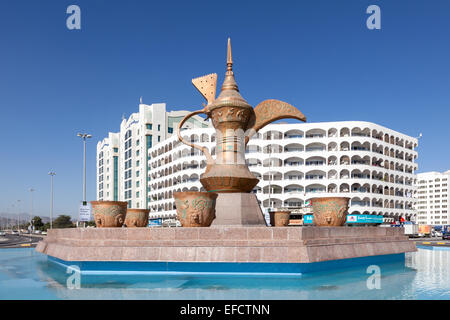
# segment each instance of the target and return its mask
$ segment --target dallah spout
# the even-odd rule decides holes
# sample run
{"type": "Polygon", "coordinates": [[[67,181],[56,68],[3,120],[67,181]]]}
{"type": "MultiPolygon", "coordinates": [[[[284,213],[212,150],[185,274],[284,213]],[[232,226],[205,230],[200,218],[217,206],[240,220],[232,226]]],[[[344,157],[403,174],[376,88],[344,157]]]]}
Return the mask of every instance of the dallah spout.
{"type": "Polygon", "coordinates": [[[259,130],[270,123],[282,119],[291,118],[300,120],[306,122],[306,117],[296,108],[288,103],[273,99],[269,99],[262,102],[257,105],[254,109],[254,114],[249,120],[247,128],[245,140],[245,144],[247,144],[250,138],[259,130]]]}

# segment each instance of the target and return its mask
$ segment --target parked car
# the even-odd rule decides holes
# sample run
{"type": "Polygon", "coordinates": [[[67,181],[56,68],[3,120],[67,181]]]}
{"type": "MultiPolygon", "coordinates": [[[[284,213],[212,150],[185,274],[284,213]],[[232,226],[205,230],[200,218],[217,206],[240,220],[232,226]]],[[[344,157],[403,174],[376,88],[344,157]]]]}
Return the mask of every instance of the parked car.
{"type": "Polygon", "coordinates": [[[0,236],[4,236],[7,234],[5,232],[1,231],[0,232],[0,236]]]}
{"type": "Polygon", "coordinates": [[[442,237],[442,232],[438,231],[435,232],[436,237],[442,237]]]}
{"type": "Polygon", "coordinates": [[[443,240],[447,240],[450,239],[450,226],[447,225],[442,228],[442,238],[443,240]]]}

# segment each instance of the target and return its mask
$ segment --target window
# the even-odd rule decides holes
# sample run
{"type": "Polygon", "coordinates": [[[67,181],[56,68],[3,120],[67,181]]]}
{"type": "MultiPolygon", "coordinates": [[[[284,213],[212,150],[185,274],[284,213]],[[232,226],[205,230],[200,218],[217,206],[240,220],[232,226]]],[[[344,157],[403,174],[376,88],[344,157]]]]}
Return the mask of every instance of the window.
{"type": "Polygon", "coordinates": [[[118,152],[118,148],[113,148],[113,150],[114,152],[118,152]]]}
{"type": "Polygon", "coordinates": [[[140,140],[136,140],[136,146],[139,146],[140,140]]]}
{"type": "Polygon", "coordinates": [[[136,171],[136,177],[139,177],[139,171],[136,171]]]}
{"type": "Polygon", "coordinates": [[[152,135],[148,135],[147,134],[146,139],[147,150],[151,148],[152,146],[152,135]]]}
{"type": "Polygon", "coordinates": [[[138,149],[136,152],[136,156],[139,156],[140,153],[138,149]]]}
{"type": "Polygon", "coordinates": [[[160,136],[158,136],[158,142],[160,142],[160,136]]]}
{"type": "Polygon", "coordinates": [[[160,124],[158,124],[158,131],[160,131],[160,124]]]}
{"type": "Polygon", "coordinates": [[[152,124],[146,124],[146,128],[151,130],[152,128],[152,124]]]}
{"type": "Polygon", "coordinates": [[[173,132],[173,128],[172,127],[168,127],[168,133],[172,134],[173,132]]]}
{"type": "Polygon", "coordinates": [[[138,159],[136,162],[136,167],[138,167],[140,163],[140,161],[138,159]]]}

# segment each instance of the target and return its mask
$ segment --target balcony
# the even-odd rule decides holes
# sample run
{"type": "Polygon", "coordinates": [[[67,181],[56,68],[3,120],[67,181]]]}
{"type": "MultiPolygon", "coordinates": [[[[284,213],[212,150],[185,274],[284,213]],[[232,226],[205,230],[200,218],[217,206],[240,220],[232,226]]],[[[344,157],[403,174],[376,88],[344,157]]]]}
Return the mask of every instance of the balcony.
{"type": "Polygon", "coordinates": [[[305,165],[308,166],[320,166],[324,165],[324,162],[322,161],[306,161],[305,165]]]}
{"type": "Polygon", "coordinates": [[[285,193],[291,193],[289,194],[296,193],[301,193],[303,192],[302,189],[298,188],[288,188],[290,189],[285,189],[285,193]]]}
{"type": "Polygon", "coordinates": [[[358,192],[363,193],[367,193],[371,192],[367,189],[363,188],[353,188],[352,191],[354,193],[358,192]]]}
{"type": "Polygon", "coordinates": [[[305,179],[310,180],[319,180],[324,178],[324,176],[322,175],[307,175],[306,174],[305,179]]]}
{"type": "Polygon", "coordinates": [[[353,151],[371,151],[368,149],[363,147],[355,146],[351,148],[353,151]]]}
{"type": "Polygon", "coordinates": [[[370,175],[356,174],[352,174],[352,179],[370,179],[370,175]]]}
{"type": "Polygon", "coordinates": [[[303,138],[303,135],[285,135],[285,138],[290,139],[299,138],[303,138]]]}
{"type": "Polygon", "coordinates": [[[370,207],[370,202],[356,201],[352,201],[351,206],[366,207],[370,207]]]}
{"type": "Polygon", "coordinates": [[[370,136],[369,134],[359,133],[352,133],[351,136],[354,137],[370,137],[370,136]]]}
{"type": "Polygon", "coordinates": [[[324,136],[324,134],[308,134],[307,133],[306,138],[323,138],[324,136]]]}
{"type": "Polygon", "coordinates": [[[326,148],[324,147],[316,147],[312,148],[306,148],[305,151],[308,152],[319,152],[326,151],[326,148]]]}
{"type": "Polygon", "coordinates": [[[322,188],[318,188],[316,189],[309,189],[309,190],[307,189],[306,193],[325,193],[326,191],[326,189],[322,188]]]}
{"type": "Polygon", "coordinates": [[[285,162],[285,166],[300,166],[303,164],[300,162],[285,162]]]}
{"type": "Polygon", "coordinates": [[[352,163],[352,165],[370,165],[370,162],[366,161],[354,160],[350,163],[352,163]]]}

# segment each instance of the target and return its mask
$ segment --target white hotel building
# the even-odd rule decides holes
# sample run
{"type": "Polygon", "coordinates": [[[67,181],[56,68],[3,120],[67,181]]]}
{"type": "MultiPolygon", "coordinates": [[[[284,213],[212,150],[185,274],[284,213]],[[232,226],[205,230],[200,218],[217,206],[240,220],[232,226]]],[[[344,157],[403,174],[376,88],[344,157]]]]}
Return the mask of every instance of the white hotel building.
{"type": "Polygon", "coordinates": [[[415,196],[417,199],[416,207],[417,211],[417,224],[434,225],[446,225],[450,224],[450,218],[448,206],[450,201],[450,190],[449,186],[450,178],[450,170],[443,173],[437,172],[426,172],[417,174],[416,192],[415,196]]]}
{"type": "MultiPolygon", "coordinates": [[[[128,119],[123,119],[120,125],[120,131],[116,133],[109,133],[107,137],[97,143],[97,200],[128,201],[128,208],[149,208],[148,196],[150,189],[149,172],[150,150],[156,145],[164,141],[172,136],[179,123],[189,111],[176,111],[166,112],[166,103],[148,105],[140,103],[139,112],[131,114],[128,119]]],[[[211,126],[210,122],[198,116],[194,116],[184,125],[188,128],[205,128],[211,126]]]]}
{"type": "MultiPolygon", "coordinates": [[[[306,201],[316,196],[342,196],[351,198],[350,213],[375,214],[397,220],[402,216],[413,221],[415,214],[414,205],[417,200],[413,199],[417,153],[417,139],[373,123],[358,121],[339,122],[271,124],[260,130],[248,143],[246,157],[250,169],[260,181],[254,190],[263,208],[276,207],[302,207],[306,201]]],[[[134,114],[126,121],[122,120],[119,143],[118,201],[129,201],[129,207],[147,207],[151,209],[151,218],[170,218],[176,215],[173,196],[174,191],[203,190],[199,178],[206,166],[206,159],[200,151],[191,148],[178,141],[175,122],[155,132],[156,122],[150,117],[145,117],[141,104],[139,114],[134,114]],[[144,141],[145,148],[136,147],[136,141],[144,141]],[[144,140],[150,135],[152,142],[149,146],[144,140]],[[139,118],[139,126],[133,127],[132,122],[139,118]],[[155,137],[159,132],[161,137],[158,142],[155,137]],[[146,129],[149,123],[153,129],[146,129]],[[126,166],[127,161],[133,165],[126,166]],[[127,135],[131,127],[132,133],[127,135]]],[[[209,148],[210,152],[215,156],[215,130],[199,116],[191,125],[196,129],[184,129],[183,134],[187,139],[209,148]]],[[[105,188],[105,182],[100,180],[102,169],[98,167],[97,190],[98,200],[112,200],[111,191],[106,195],[100,184],[105,188]]],[[[108,142],[108,137],[97,144],[98,166],[102,150],[108,142]]],[[[164,111],[167,119],[173,115],[164,111]]],[[[181,115],[176,122],[181,121],[181,115]]]]}

